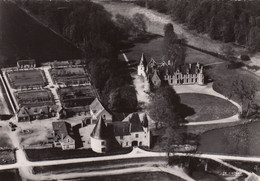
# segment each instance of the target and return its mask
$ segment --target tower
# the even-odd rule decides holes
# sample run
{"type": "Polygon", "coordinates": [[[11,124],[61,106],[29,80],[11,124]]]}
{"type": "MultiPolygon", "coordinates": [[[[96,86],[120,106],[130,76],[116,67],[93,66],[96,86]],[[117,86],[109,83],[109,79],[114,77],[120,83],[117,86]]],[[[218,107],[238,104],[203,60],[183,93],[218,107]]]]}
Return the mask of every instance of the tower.
{"type": "Polygon", "coordinates": [[[198,85],[204,85],[204,77],[203,70],[203,66],[200,66],[200,69],[197,71],[199,71],[198,75],[197,80],[198,85]]]}
{"type": "Polygon", "coordinates": [[[142,54],[141,59],[137,69],[137,74],[140,76],[146,77],[146,73],[147,63],[146,59],[143,53],[142,54]]]}
{"type": "Polygon", "coordinates": [[[108,151],[109,149],[109,131],[105,123],[103,117],[102,119],[102,115],[99,120],[96,124],[90,136],[91,138],[91,146],[92,150],[98,153],[103,153],[108,151]]]}

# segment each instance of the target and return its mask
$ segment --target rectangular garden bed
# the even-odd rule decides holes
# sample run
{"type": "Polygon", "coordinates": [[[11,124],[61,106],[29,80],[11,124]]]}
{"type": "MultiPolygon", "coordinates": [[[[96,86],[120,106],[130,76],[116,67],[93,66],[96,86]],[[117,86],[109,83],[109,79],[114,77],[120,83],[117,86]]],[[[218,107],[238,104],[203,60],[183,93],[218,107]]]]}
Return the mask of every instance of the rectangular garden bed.
{"type": "Polygon", "coordinates": [[[7,76],[11,86],[15,89],[23,89],[35,87],[42,87],[46,85],[47,85],[47,80],[43,71],[41,70],[22,70],[24,71],[19,71],[7,72],[7,76]]]}
{"type": "Polygon", "coordinates": [[[42,89],[44,90],[39,90],[23,91],[19,91],[14,93],[15,97],[16,98],[19,105],[24,106],[39,106],[50,105],[54,105],[54,99],[52,94],[50,90],[46,89],[42,89]]]}

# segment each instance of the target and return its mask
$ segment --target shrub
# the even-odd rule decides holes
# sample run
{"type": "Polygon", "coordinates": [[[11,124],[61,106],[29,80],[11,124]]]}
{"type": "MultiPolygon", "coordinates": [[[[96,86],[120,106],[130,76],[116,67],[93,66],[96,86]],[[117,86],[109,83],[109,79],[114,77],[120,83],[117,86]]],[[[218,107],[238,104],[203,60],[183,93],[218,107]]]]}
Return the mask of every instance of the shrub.
{"type": "Polygon", "coordinates": [[[242,55],[241,54],[240,59],[244,61],[249,61],[250,59],[251,58],[247,55],[242,55]]]}

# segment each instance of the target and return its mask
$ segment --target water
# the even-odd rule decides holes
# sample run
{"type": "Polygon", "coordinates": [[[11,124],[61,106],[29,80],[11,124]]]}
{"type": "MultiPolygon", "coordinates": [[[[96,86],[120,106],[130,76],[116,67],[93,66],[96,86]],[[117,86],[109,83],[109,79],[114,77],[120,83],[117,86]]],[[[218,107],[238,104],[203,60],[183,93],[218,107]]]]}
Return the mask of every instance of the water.
{"type": "Polygon", "coordinates": [[[210,131],[201,135],[200,145],[198,149],[201,152],[215,153],[232,154],[246,156],[260,156],[260,122],[256,122],[250,124],[237,126],[228,128],[224,128],[210,131]]]}

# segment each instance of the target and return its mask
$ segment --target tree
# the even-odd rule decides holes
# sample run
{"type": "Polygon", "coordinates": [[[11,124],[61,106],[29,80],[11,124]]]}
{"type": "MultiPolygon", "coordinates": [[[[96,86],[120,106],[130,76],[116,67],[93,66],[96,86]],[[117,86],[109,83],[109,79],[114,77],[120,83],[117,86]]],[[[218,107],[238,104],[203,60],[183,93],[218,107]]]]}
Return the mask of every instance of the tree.
{"type": "Polygon", "coordinates": [[[177,110],[177,109],[180,103],[180,99],[179,97],[173,89],[172,87],[168,86],[165,87],[161,87],[156,90],[154,94],[151,95],[151,99],[150,104],[149,104],[147,109],[150,116],[156,123],[156,127],[165,125],[173,127],[177,126],[185,120],[181,119],[177,110]]]}
{"type": "Polygon", "coordinates": [[[235,52],[231,46],[229,45],[223,45],[221,48],[222,53],[228,58],[229,58],[229,59],[234,57],[235,53],[235,52]]]}
{"type": "Polygon", "coordinates": [[[179,39],[178,38],[174,31],[174,29],[173,25],[169,23],[170,24],[166,24],[164,28],[164,37],[163,50],[164,56],[167,61],[169,60],[173,62],[176,67],[177,67],[180,65],[184,64],[186,48],[181,44],[181,40],[179,39]]]}
{"type": "Polygon", "coordinates": [[[237,77],[239,78],[235,78],[232,82],[232,85],[230,95],[230,97],[234,97],[238,98],[241,104],[242,110],[242,116],[246,118],[247,118],[252,105],[255,97],[256,92],[256,90],[257,92],[255,83],[242,77],[237,77]]]}
{"type": "Polygon", "coordinates": [[[135,28],[136,36],[139,34],[141,34],[145,33],[147,29],[147,25],[146,24],[147,18],[144,14],[138,13],[137,13],[133,15],[132,21],[135,28]]]}

